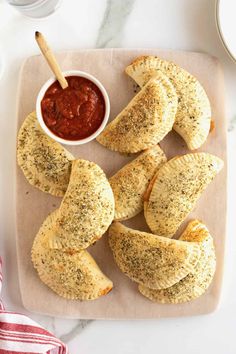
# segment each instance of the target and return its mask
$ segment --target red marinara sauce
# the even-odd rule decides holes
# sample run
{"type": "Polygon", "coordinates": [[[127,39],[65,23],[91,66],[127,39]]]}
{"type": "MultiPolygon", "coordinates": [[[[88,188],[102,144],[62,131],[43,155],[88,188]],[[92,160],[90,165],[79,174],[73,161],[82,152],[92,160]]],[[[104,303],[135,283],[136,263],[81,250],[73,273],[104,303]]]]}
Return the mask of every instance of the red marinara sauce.
{"type": "Polygon", "coordinates": [[[68,87],[66,89],[62,89],[58,81],[54,82],[47,90],[41,102],[41,108],[43,119],[47,127],[56,135],[67,140],[79,140],[90,136],[99,128],[104,118],[105,112],[105,103],[103,95],[99,88],[91,81],[85,78],[77,76],[67,76],[68,87]]]}

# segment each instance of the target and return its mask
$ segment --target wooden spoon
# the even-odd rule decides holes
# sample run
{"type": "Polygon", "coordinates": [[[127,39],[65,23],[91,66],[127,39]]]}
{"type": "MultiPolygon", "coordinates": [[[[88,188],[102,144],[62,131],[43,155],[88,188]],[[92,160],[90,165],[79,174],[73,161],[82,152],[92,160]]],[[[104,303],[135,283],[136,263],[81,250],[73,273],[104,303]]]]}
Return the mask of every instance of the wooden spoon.
{"type": "Polygon", "coordinates": [[[44,37],[40,32],[36,31],[35,34],[35,38],[40,49],[43,55],[48,63],[50,67],[60,84],[63,90],[64,89],[68,87],[68,83],[62,72],[56,59],[53,53],[47,43],[44,37]]]}

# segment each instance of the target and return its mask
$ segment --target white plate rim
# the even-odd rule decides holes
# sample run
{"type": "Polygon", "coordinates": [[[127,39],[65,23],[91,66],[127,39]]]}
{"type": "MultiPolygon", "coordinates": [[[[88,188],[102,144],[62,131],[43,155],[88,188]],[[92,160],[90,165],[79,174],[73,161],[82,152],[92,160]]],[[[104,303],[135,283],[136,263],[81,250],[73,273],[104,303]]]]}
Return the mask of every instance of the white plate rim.
{"type": "Polygon", "coordinates": [[[231,51],[229,47],[226,43],[226,40],[223,34],[223,31],[221,26],[220,13],[220,4],[221,0],[216,0],[215,5],[215,19],[218,33],[225,50],[226,50],[227,53],[234,62],[236,62],[236,58],[232,52],[231,51]]]}

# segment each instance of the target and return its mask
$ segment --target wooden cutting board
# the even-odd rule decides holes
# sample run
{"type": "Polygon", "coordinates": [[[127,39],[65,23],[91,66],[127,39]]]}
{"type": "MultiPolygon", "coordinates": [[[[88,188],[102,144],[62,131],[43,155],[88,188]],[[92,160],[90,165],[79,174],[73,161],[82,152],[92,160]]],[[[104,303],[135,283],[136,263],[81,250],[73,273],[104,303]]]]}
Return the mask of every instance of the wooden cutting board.
{"type": "MultiPolygon", "coordinates": [[[[136,85],[124,72],[125,67],[138,55],[148,54],[157,55],[165,59],[174,61],[197,77],[204,87],[209,97],[211,103],[215,128],[211,133],[207,141],[200,150],[215,154],[225,160],[225,168],[215,179],[203,194],[194,210],[185,222],[183,226],[192,218],[199,218],[206,224],[214,238],[217,256],[217,270],[213,282],[207,292],[197,300],[179,305],[169,305],[155,304],[141,295],[137,289],[137,284],[120,272],[114,261],[105,236],[89,249],[104,273],[114,281],[114,289],[108,295],[97,300],[89,302],[69,301],[58,296],[40,281],[31,263],[30,253],[33,240],[40,226],[48,214],[59,206],[61,199],[53,197],[38,190],[29,184],[19,168],[17,168],[16,182],[16,216],[18,265],[20,286],[23,304],[28,310],[49,315],[71,318],[127,319],[154,318],[176,316],[197,315],[212,312],[216,307],[219,300],[222,278],[225,237],[226,203],[226,127],[224,105],[224,86],[221,68],[216,58],[200,53],[169,51],[154,49],[107,49],[103,50],[84,50],[56,54],[62,70],[77,69],[86,71],[94,75],[103,83],[107,90],[111,101],[111,120],[125,106],[134,95],[136,90],[136,85]]],[[[40,88],[51,74],[42,56],[34,56],[27,59],[23,64],[21,72],[18,99],[18,130],[27,114],[35,109],[36,96],[40,88]]],[[[94,141],[88,144],[70,149],[77,158],[83,158],[91,160],[99,164],[109,177],[134,157],[125,157],[110,151],[94,141]]],[[[172,132],[162,141],[161,146],[169,158],[175,155],[189,152],[182,139],[176,133],[172,132]]],[[[125,224],[141,230],[148,230],[142,213],[125,224]]]]}

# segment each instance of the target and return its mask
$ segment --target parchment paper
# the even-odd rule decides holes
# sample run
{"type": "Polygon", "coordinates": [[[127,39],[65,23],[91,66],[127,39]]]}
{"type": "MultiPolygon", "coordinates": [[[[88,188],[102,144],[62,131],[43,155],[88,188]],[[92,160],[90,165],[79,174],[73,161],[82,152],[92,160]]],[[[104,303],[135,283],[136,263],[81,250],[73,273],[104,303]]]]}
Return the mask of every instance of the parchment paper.
{"type": "MultiPolygon", "coordinates": [[[[206,223],[215,240],[217,259],[217,270],[213,283],[205,294],[197,300],[181,305],[169,305],[155,304],[141,295],[137,289],[137,284],[121,273],[114,261],[105,236],[89,249],[104,273],[114,281],[114,289],[108,295],[97,300],[89,302],[69,301],[59,297],[40,281],[30,259],[30,252],[33,240],[42,222],[50,212],[59,206],[61,199],[50,196],[30,186],[19,168],[17,168],[16,183],[16,229],[19,277],[23,305],[30,311],[56,316],[71,318],[130,319],[193,315],[211,312],[216,308],[219,298],[222,278],[225,235],[226,203],[226,144],[224,98],[224,88],[222,74],[218,61],[214,58],[204,54],[187,52],[166,51],[154,49],[106,49],[104,50],[82,50],[75,52],[58,53],[57,57],[63,70],[76,69],[87,71],[99,79],[107,89],[111,103],[111,120],[124,107],[135,94],[136,86],[132,80],[124,73],[124,69],[137,55],[152,54],[176,62],[196,76],[203,85],[209,97],[211,103],[215,128],[201,150],[215,154],[225,160],[225,168],[216,178],[199,200],[195,209],[185,222],[179,231],[185,226],[188,220],[197,217],[206,223]]],[[[34,110],[37,94],[40,88],[52,74],[41,55],[28,58],[23,64],[20,79],[18,99],[18,129],[27,114],[34,110]]],[[[99,164],[104,170],[108,177],[115,173],[118,169],[134,157],[125,157],[117,153],[107,150],[98,143],[94,141],[86,145],[70,148],[76,157],[80,157],[91,160],[99,164]]],[[[162,141],[161,145],[168,157],[188,152],[182,139],[176,133],[172,132],[162,141]]],[[[148,230],[142,213],[125,224],[141,230],[148,230]]]]}

